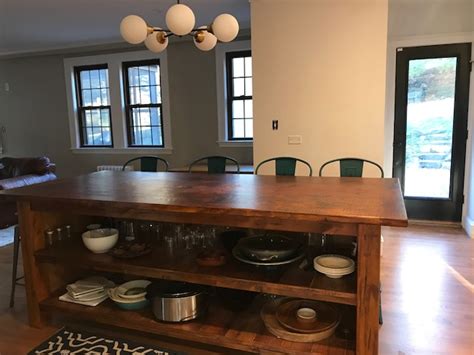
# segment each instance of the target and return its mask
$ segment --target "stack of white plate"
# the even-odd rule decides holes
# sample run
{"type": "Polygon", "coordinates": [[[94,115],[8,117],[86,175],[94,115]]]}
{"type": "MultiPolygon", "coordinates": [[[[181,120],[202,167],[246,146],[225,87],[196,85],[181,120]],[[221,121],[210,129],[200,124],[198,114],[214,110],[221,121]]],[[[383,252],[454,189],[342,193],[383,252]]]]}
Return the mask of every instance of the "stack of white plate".
{"type": "Polygon", "coordinates": [[[315,270],[320,272],[331,278],[341,278],[341,277],[352,273],[355,269],[355,262],[351,259],[347,257],[339,255],[331,254],[324,255],[320,255],[314,259],[314,266],[315,270]]]}
{"type": "Polygon", "coordinates": [[[90,277],[85,279],[79,280],[72,284],[66,285],[67,293],[58,298],[63,301],[90,306],[95,306],[99,304],[103,301],[108,298],[108,289],[115,286],[113,282],[103,277],[98,276],[96,277],[90,277]]]}

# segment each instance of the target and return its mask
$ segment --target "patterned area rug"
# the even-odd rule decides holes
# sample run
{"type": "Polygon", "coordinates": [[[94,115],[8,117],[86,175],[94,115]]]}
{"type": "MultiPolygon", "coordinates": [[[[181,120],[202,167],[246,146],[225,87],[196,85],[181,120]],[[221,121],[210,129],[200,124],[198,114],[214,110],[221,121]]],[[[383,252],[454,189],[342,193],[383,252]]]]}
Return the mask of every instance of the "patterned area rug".
{"type": "Polygon", "coordinates": [[[0,247],[2,247],[10,244],[13,243],[14,235],[14,226],[4,229],[0,229],[0,247]]]}
{"type": "Polygon", "coordinates": [[[153,346],[141,345],[134,342],[123,339],[115,339],[72,329],[65,327],[27,354],[30,355],[42,354],[73,355],[79,354],[88,355],[150,355],[154,354],[165,355],[184,355],[184,352],[177,352],[163,349],[159,349],[153,346]]]}

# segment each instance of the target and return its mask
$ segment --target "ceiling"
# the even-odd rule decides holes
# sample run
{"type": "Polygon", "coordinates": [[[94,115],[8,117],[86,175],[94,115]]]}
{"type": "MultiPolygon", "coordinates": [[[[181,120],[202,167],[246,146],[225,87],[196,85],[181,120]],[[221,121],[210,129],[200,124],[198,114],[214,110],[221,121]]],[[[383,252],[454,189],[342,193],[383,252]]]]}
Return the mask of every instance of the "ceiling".
{"type": "MultiPolygon", "coordinates": [[[[167,9],[177,1],[170,0],[25,0],[0,0],[0,55],[15,54],[119,42],[123,41],[119,33],[119,25],[122,18],[130,14],[135,14],[141,16],[152,25],[160,27],[165,27],[164,17],[167,9]]],[[[250,28],[250,7],[249,0],[182,0],[181,2],[190,6],[194,11],[196,18],[196,25],[210,24],[215,17],[223,12],[232,14],[238,19],[241,29],[250,28]]]]}

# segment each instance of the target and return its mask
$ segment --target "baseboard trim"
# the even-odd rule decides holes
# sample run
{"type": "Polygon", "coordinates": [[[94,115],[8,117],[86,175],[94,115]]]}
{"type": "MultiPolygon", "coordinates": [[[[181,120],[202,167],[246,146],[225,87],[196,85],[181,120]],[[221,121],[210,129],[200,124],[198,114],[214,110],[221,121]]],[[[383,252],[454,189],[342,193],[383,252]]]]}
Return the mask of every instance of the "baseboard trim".
{"type": "Polygon", "coordinates": [[[463,219],[463,221],[462,225],[467,234],[469,238],[474,239],[474,220],[466,216],[463,219]]]}
{"type": "Polygon", "coordinates": [[[411,220],[411,218],[408,222],[409,225],[433,226],[443,227],[456,228],[461,228],[464,226],[459,222],[440,221],[426,220],[411,220]]]}

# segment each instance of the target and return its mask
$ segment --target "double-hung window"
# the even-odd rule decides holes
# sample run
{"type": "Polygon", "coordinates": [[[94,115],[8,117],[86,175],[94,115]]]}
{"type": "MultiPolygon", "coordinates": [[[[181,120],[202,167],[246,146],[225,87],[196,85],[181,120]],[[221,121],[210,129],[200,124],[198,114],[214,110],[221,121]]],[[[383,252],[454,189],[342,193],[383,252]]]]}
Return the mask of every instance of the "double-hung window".
{"type": "Polygon", "coordinates": [[[128,52],[69,58],[64,59],[65,76],[68,104],[70,136],[72,152],[79,153],[139,154],[143,155],[172,154],[171,122],[168,87],[167,52],[157,54],[147,51],[128,52]]]}
{"type": "Polygon", "coordinates": [[[252,82],[252,59],[250,49],[245,51],[231,52],[226,53],[227,104],[227,133],[229,141],[236,140],[253,140],[253,102],[252,97],[253,93],[252,82]]]}
{"type": "Polygon", "coordinates": [[[78,112],[78,122],[80,142],[81,147],[113,147],[111,116],[111,112],[108,75],[108,68],[106,64],[86,66],[75,67],[76,97],[78,112]]]}
{"type": "Polygon", "coordinates": [[[124,84],[126,109],[128,145],[132,147],[163,147],[164,141],[163,136],[161,87],[160,78],[160,64],[159,59],[146,61],[128,62],[123,63],[124,84]]]}

